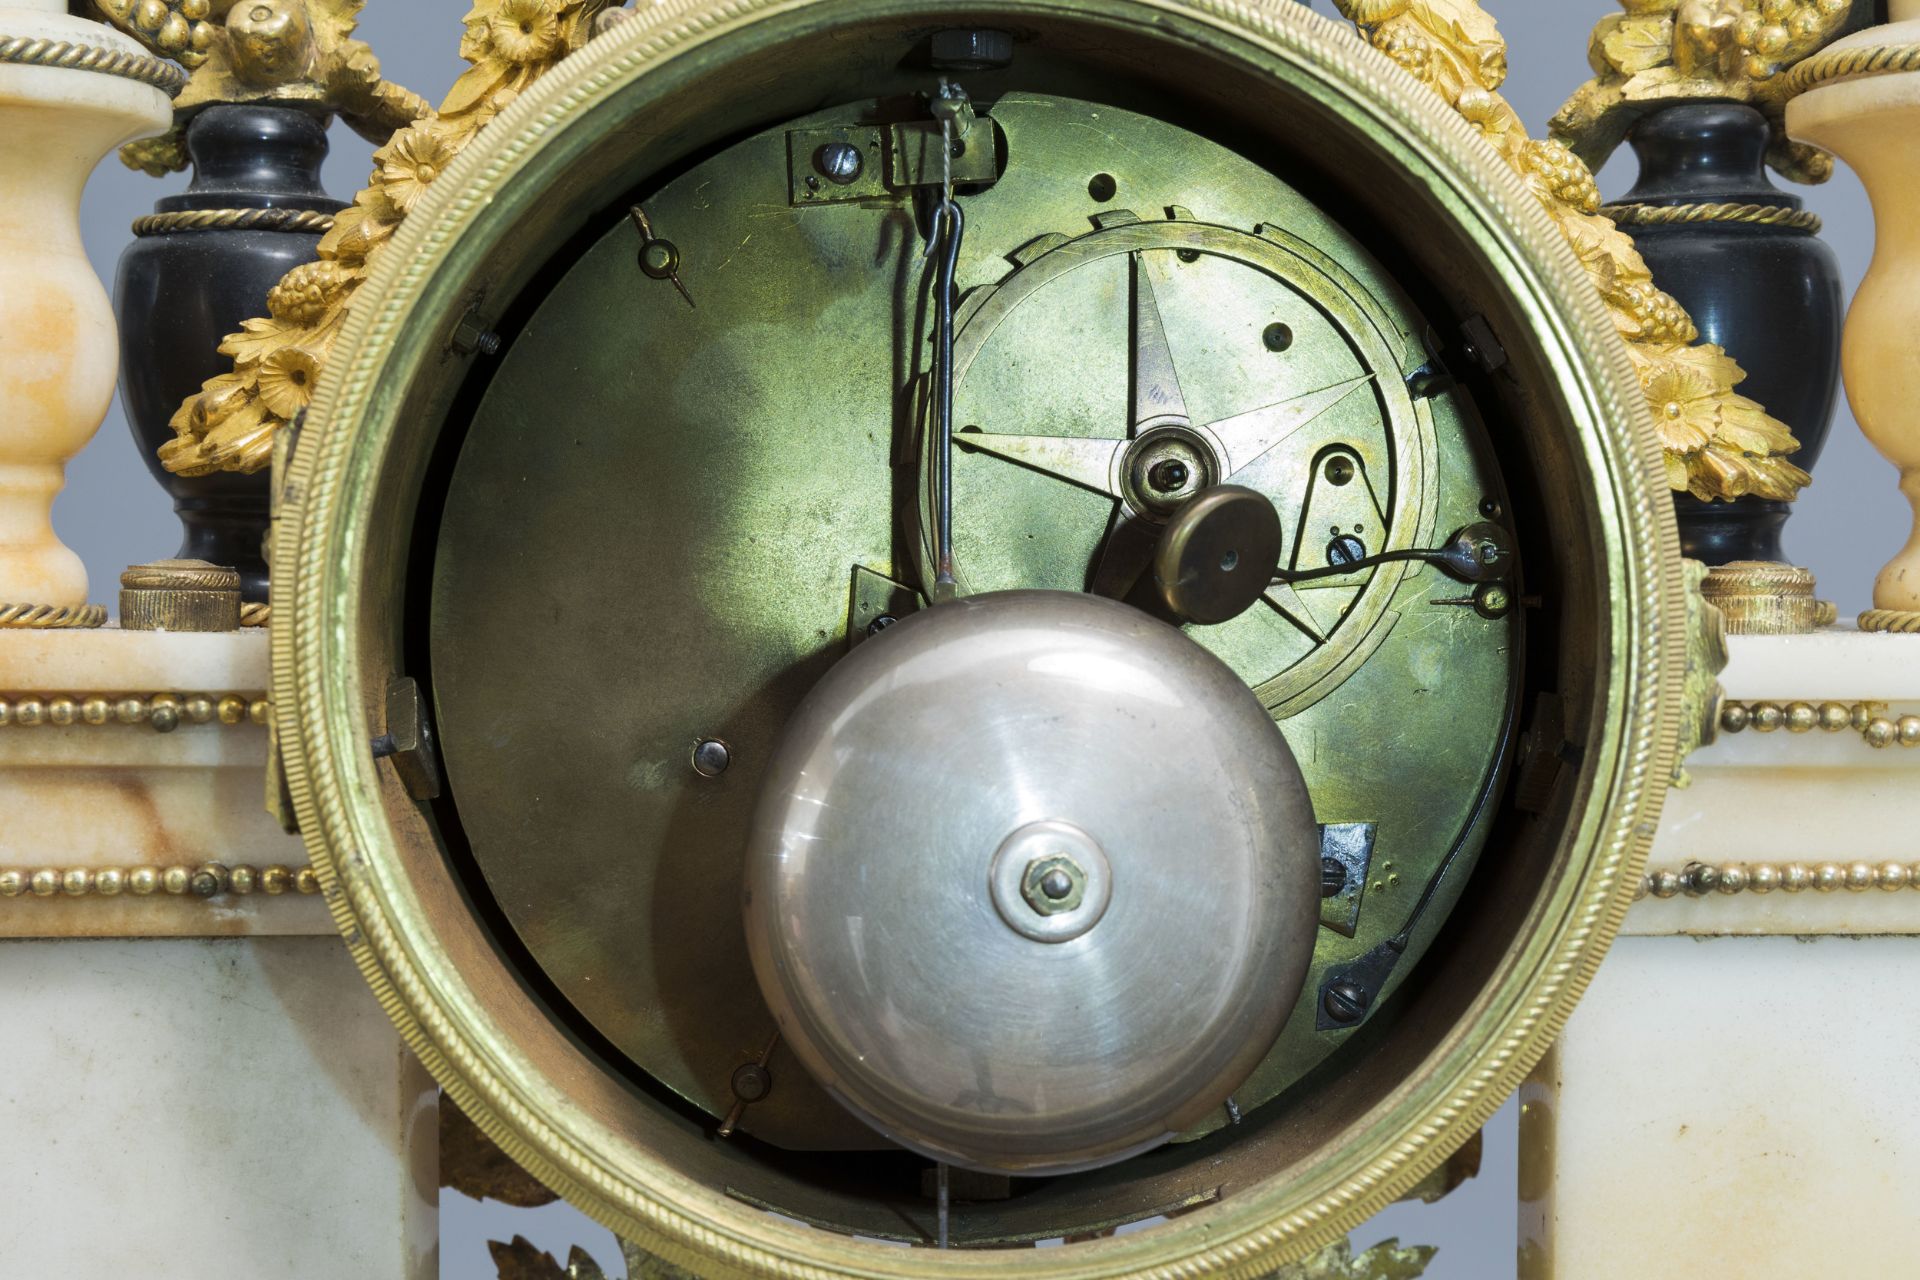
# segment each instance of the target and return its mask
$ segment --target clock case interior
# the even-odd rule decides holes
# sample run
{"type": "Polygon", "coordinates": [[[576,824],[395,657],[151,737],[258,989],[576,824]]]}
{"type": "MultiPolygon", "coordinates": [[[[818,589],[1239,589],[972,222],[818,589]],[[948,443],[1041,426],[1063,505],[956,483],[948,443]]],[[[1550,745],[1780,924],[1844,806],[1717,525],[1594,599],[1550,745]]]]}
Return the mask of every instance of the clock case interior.
{"type": "MultiPolygon", "coordinates": [[[[1570,894],[1581,870],[1566,853],[1594,820],[1587,801],[1611,762],[1586,754],[1619,701],[1605,656],[1626,625],[1620,540],[1595,496],[1612,490],[1609,460],[1563,391],[1578,374],[1534,299],[1542,282],[1525,278],[1467,194],[1310,77],[1277,83],[1251,60],[1235,61],[1177,12],[1151,22],[1061,7],[1020,5],[1015,13],[957,9],[949,21],[1012,30],[1019,41],[1011,67],[965,74],[965,88],[986,111],[1008,94],[1050,94],[1128,111],[1189,131],[1282,178],[1359,242],[1433,327],[1436,352],[1481,417],[1531,597],[1508,730],[1497,746],[1531,782],[1522,808],[1511,781],[1489,793],[1483,853],[1423,962],[1406,969],[1397,991],[1324,1061],[1235,1124],[1092,1173],[1013,1182],[1006,1198],[956,1204],[951,1228],[957,1244],[1013,1243],[1080,1233],[1203,1205],[1275,1176],[1312,1186],[1331,1177],[1344,1136],[1407,1105],[1406,1082],[1483,1044],[1477,1025],[1501,972],[1527,950],[1536,917],[1570,894]],[[1499,339],[1497,368],[1467,357],[1459,335],[1470,321],[1499,339]]],[[[574,128],[517,180],[529,195],[489,210],[422,295],[440,326],[388,409],[404,422],[376,482],[368,536],[397,553],[364,585],[364,670],[434,686],[432,595],[439,535],[468,424],[483,405],[496,363],[459,354],[455,330],[480,315],[508,350],[562,276],[634,205],[740,140],[834,104],[910,101],[933,81],[925,20],[854,2],[835,9],[831,25],[812,12],[766,16],[750,42],[733,35],[688,52],[588,108],[603,126],[574,128]]],[[[934,1203],[921,1190],[926,1161],[901,1151],[795,1152],[743,1133],[716,1140],[712,1115],[641,1072],[556,990],[489,889],[462,823],[456,787],[426,806],[390,786],[382,796],[406,860],[433,897],[464,897],[473,927],[447,939],[449,952],[519,988],[513,1034],[582,1107],[634,1149],[738,1200],[837,1231],[895,1240],[930,1238],[934,1203]]],[[[1393,706],[1365,710],[1361,730],[1385,733],[1393,706]]],[[[609,598],[625,590],[616,561],[599,569],[609,598]]],[[[543,655],[527,653],[526,680],[539,682],[543,655]]],[[[1344,50],[1352,39],[1328,26],[1327,44],[1344,50]]]]}

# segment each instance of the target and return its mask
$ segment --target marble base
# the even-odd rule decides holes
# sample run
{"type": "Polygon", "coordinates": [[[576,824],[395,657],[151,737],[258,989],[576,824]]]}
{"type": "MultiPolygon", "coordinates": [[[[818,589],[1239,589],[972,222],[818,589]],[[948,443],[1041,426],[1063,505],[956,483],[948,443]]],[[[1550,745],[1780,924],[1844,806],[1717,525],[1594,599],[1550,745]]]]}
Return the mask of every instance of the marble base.
{"type": "MultiPolygon", "coordinates": [[[[1715,893],[1639,900],[1559,1043],[1521,1092],[1521,1276],[1526,1280],[1695,1280],[1706,1275],[1758,1280],[1911,1273],[1920,1251],[1920,1110],[1905,1101],[1920,1052],[1920,887],[1894,890],[1715,893]]],[[[1920,748],[1870,748],[1858,732],[1760,733],[1746,729],[1690,758],[1691,787],[1670,793],[1648,865],[1676,870],[1691,862],[1920,862],[1920,748]]],[[[1740,701],[1883,701],[1894,715],[1920,712],[1920,639],[1835,630],[1799,637],[1732,637],[1724,686],[1740,701]]]]}
{"type": "Polygon", "coordinates": [[[0,1191],[7,1229],[0,1270],[6,1276],[194,1280],[228,1276],[280,1280],[432,1280],[437,1274],[437,1112],[431,1080],[403,1046],[337,937],[0,942],[0,1132],[6,1136],[0,1191]]]}
{"type": "MultiPolygon", "coordinates": [[[[319,896],[256,889],[249,895],[0,895],[0,1222],[0,1277],[85,1277],[430,1280],[437,1275],[437,1094],[359,975],[319,896]]],[[[0,696],[9,707],[0,742],[0,871],[37,867],[306,866],[305,850],[264,812],[268,729],[256,723],[184,722],[166,734],[145,723],[20,725],[17,709],[30,702],[47,718],[53,707],[167,694],[262,701],[268,686],[267,637],[258,631],[205,635],[105,631],[0,633],[0,696]]]]}
{"type": "MultiPolygon", "coordinates": [[[[305,867],[307,854],[266,812],[263,799],[268,730],[259,724],[185,723],[165,734],[146,723],[23,727],[12,714],[0,735],[0,869],[226,865],[305,867]]],[[[259,628],[213,635],[102,630],[87,632],[0,631],[0,695],[12,707],[31,699],[47,710],[55,700],[148,698],[161,693],[263,700],[268,686],[268,637],[259,628]]],[[[0,937],[113,936],[330,935],[334,929],[319,895],[256,892],[205,899],[166,895],[0,897],[0,937]]]]}
{"type": "Polygon", "coordinates": [[[1762,1280],[1911,1275],[1920,1245],[1914,1188],[1920,1176],[1920,1111],[1908,1099],[1920,1041],[1920,938],[1773,937],[1731,938],[1633,937],[1615,945],[1564,1036],[1521,1093],[1521,1277],[1525,1280],[1701,1280],[1702,1276],[1762,1280]]]}

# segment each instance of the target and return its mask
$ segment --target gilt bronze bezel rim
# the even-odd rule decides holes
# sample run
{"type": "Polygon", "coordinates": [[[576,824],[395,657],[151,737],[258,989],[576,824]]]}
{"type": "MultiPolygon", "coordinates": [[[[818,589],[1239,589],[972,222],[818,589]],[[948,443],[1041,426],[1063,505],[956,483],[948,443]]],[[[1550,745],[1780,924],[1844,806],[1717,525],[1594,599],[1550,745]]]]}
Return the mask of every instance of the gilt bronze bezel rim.
{"type": "Polygon", "coordinates": [[[477,222],[539,198],[513,181],[605,95],[715,38],[774,14],[923,12],[912,0],[671,0],[638,15],[545,78],[510,107],[427,194],[355,303],[285,476],[276,537],[275,694],[290,792],[331,909],[361,970],[404,1037],[454,1099],[516,1159],[591,1215],[666,1258],[716,1274],[802,1276],[1252,1277],[1340,1236],[1421,1178],[1486,1120],[1551,1044],[1620,924],[1638,880],[1677,742],[1685,608],[1672,511],[1660,482],[1659,449],[1626,352],[1590,283],[1533,196],[1460,117],[1346,29],[1284,0],[1002,0],[992,9],[1087,15],[1184,41],[1320,96],[1389,156],[1406,158],[1435,201],[1471,230],[1548,362],[1598,544],[1583,551],[1594,578],[1596,672],[1585,761],[1554,863],[1529,911],[1526,931],[1462,1020],[1427,1051],[1419,1076],[1384,1094],[1332,1149],[1154,1229],[1112,1239],[1035,1252],[900,1250],[790,1224],[700,1185],[638,1149],[516,1038],[514,995],[461,970],[446,932],[467,909],[456,885],[410,878],[392,814],[407,802],[366,749],[399,621],[361,585],[390,568],[396,552],[374,520],[381,496],[418,479],[394,380],[444,359],[445,316],[433,283],[477,222]]]}

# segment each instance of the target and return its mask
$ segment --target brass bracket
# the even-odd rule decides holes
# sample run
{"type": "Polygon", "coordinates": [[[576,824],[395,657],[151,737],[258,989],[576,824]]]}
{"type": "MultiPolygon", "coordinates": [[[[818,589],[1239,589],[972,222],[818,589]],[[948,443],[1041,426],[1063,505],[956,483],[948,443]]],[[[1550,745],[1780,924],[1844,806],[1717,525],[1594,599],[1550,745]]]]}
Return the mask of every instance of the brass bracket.
{"type": "Polygon", "coordinates": [[[956,187],[995,182],[1000,171],[996,135],[988,116],[975,117],[987,127],[970,129],[967,137],[955,141],[947,170],[941,166],[942,128],[938,121],[924,120],[893,124],[827,126],[793,130],[787,134],[790,205],[799,207],[896,198],[918,187],[941,185],[948,171],[956,187]]]}
{"type": "Polygon", "coordinates": [[[436,799],[441,795],[441,777],[433,731],[423,696],[417,681],[409,677],[396,677],[389,684],[386,706],[386,732],[372,739],[371,748],[375,759],[390,759],[400,780],[410,796],[421,801],[436,799]]]}

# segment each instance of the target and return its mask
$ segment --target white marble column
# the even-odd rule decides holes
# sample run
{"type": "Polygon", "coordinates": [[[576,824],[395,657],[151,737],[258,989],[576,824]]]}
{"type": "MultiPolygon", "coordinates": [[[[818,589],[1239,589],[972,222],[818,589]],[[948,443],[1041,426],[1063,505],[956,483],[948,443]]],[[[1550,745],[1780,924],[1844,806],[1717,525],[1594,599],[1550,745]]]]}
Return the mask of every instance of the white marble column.
{"type": "MultiPolygon", "coordinates": [[[[0,286],[0,605],[82,606],[87,603],[87,576],[79,558],[56,538],[50,523],[51,504],[64,483],[64,465],[94,436],[114,394],[118,357],[116,329],[108,298],[85,257],[78,227],[80,193],[97,162],[121,143],[166,129],[173,113],[162,90],[126,75],[0,59],[0,286]]],[[[102,24],[68,16],[66,0],[0,0],[0,39],[59,42],[143,57],[140,46],[102,24]]]]}

